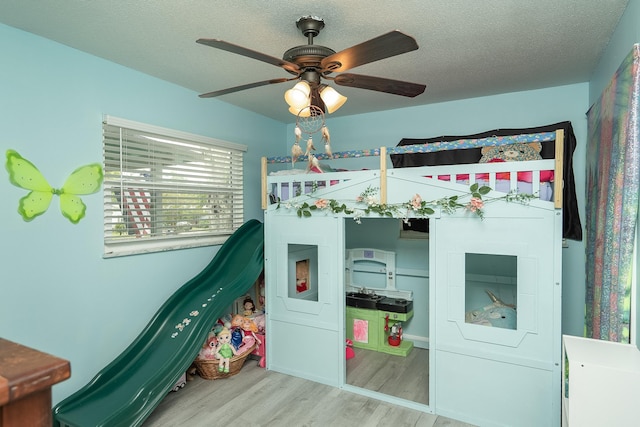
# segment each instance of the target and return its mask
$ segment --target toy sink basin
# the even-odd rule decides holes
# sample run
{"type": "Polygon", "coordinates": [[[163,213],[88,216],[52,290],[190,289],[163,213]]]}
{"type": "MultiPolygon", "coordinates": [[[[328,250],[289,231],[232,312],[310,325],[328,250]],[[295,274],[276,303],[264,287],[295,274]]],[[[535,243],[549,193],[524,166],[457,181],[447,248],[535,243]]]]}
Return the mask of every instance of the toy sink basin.
{"type": "Polygon", "coordinates": [[[378,310],[397,313],[407,313],[413,310],[413,301],[408,300],[399,298],[385,297],[376,303],[376,307],[378,310]]]}
{"type": "Polygon", "coordinates": [[[380,295],[356,292],[348,292],[346,295],[346,305],[357,308],[362,308],[376,310],[377,308],[377,303],[386,297],[380,295]]]}

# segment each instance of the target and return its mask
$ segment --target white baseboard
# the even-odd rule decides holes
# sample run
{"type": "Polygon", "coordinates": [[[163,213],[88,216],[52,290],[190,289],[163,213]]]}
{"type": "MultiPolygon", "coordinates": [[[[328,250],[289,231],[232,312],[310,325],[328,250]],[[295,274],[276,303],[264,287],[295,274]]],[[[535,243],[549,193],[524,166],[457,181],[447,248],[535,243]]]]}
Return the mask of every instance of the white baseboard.
{"type": "Polygon", "coordinates": [[[410,341],[413,341],[414,345],[414,347],[418,348],[429,349],[429,339],[428,337],[418,336],[407,334],[403,334],[403,338],[410,341]]]}

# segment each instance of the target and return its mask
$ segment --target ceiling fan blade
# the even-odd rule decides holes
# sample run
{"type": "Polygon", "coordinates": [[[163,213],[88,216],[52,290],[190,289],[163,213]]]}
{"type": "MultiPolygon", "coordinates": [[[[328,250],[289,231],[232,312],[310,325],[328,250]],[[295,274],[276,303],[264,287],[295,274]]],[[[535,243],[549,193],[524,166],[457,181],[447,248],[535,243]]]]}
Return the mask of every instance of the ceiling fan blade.
{"type": "Polygon", "coordinates": [[[336,76],[333,81],[338,85],[371,90],[409,97],[414,97],[424,92],[426,85],[377,77],[362,75],[348,73],[344,73],[336,76]]]}
{"type": "Polygon", "coordinates": [[[201,98],[210,98],[219,96],[240,91],[257,87],[294,80],[298,79],[298,77],[294,77],[292,78],[280,78],[262,81],[243,85],[225,89],[206,93],[198,95],[201,98]]]}
{"type": "Polygon", "coordinates": [[[362,65],[418,49],[418,45],[414,38],[396,30],[335,53],[321,60],[321,66],[323,71],[332,71],[341,72],[362,65]]]}
{"type": "Polygon", "coordinates": [[[264,54],[256,51],[217,39],[204,39],[202,38],[195,41],[198,43],[244,56],[283,68],[288,71],[294,73],[300,73],[300,67],[296,64],[283,59],[264,54]]]}

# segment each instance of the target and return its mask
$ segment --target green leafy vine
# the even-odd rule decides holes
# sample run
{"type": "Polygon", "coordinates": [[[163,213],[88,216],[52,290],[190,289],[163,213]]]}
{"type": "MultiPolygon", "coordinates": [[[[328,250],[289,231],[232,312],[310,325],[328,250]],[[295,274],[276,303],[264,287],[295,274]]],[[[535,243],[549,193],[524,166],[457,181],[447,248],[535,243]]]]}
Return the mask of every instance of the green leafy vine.
{"type": "Polygon", "coordinates": [[[490,187],[485,185],[481,186],[474,182],[469,188],[468,193],[446,197],[430,201],[423,200],[419,194],[415,194],[408,202],[389,204],[380,204],[378,196],[379,188],[370,186],[357,197],[351,206],[334,199],[317,198],[313,197],[314,190],[306,196],[314,201],[304,201],[300,203],[293,201],[282,202],[278,200],[276,209],[283,207],[287,209],[295,209],[298,217],[311,217],[314,212],[321,211],[337,214],[353,215],[355,222],[360,223],[361,217],[376,213],[380,216],[392,218],[400,218],[407,222],[409,217],[427,217],[434,214],[437,208],[447,214],[452,214],[459,210],[465,210],[481,218],[485,217],[483,207],[490,201],[503,200],[525,204],[539,196],[532,194],[526,194],[513,191],[503,196],[484,201],[483,197],[491,191],[490,187]]]}

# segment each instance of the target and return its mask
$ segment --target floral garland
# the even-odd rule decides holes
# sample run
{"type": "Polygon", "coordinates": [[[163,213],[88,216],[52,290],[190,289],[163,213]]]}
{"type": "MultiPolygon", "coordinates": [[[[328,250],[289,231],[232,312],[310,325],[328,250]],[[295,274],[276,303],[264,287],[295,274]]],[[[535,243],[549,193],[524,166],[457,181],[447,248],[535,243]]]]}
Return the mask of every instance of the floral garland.
{"type": "MultiPolygon", "coordinates": [[[[355,199],[356,206],[349,206],[334,199],[316,198],[311,204],[306,201],[300,203],[282,202],[278,201],[276,210],[283,206],[287,209],[295,209],[298,217],[311,217],[314,211],[323,211],[338,214],[353,215],[354,220],[360,225],[361,218],[375,212],[380,216],[395,218],[401,218],[404,222],[408,222],[410,217],[427,217],[435,213],[436,208],[448,214],[452,214],[461,208],[483,219],[484,215],[483,209],[486,203],[501,200],[526,204],[532,199],[538,198],[537,194],[528,194],[512,191],[503,196],[484,201],[483,196],[491,191],[490,187],[485,185],[481,186],[474,182],[469,188],[469,192],[461,195],[456,195],[430,201],[423,200],[419,194],[415,194],[408,202],[392,204],[380,204],[378,197],[378,188],[370,186],[355,199]],[[470,199],[464,202],[466,198],[470,199]]],[[[313,198],[315,187],[308,197],[313,198]]]]}

